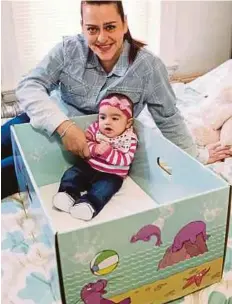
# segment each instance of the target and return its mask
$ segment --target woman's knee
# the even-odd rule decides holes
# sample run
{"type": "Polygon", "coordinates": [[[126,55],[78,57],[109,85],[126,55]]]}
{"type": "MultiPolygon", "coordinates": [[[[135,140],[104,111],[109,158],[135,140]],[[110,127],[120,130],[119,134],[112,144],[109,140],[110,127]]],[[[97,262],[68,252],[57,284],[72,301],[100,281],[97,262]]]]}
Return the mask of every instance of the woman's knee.
{"type": "Polygon", "coordinates": [[[11,135],[11,131],[10,127],[13,125],[26,123],[30,121],[30,119],[26,113],[24,113],[6,122],[1,128],[1,151],[2,151],[1,155],[1,159],[3,159],[7,157],[12,156],[12,152],[11,135]]]}
{"type": "Polygon", "coordinates": [[[12,157],[8,157],[1,161],[2,180],[1,181],[1,197],[2,199],[19,191],[18,188],[17,178],[16,175],[15,170],[13,157],[11,156],[12,157]]]}

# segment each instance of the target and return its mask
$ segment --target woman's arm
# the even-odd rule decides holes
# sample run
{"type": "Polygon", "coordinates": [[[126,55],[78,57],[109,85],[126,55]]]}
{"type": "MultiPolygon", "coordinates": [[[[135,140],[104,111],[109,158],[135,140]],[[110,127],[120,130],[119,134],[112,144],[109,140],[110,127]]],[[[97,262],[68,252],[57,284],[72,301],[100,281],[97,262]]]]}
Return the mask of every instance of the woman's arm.
{"type": "Polygon", "coordinates": [[[151,75],[148,76],[147,82],[146,93],[145,97],[147,102],[148,109],[152,116],[156,124],[161,131],[164,136],[178,146],[193,156],[196,157],[198,153],[192,137],[189,132],[183,118],[180,113],[176,106],[176,98],[171,86],[169,82],[167,70],[162,62],[158,57],[154,57],[154,59],[151,64],[154,67],[151,75]]]}
{"type": "Polygon", "coordinates": [[[20,83],[16,91],[16,95],[22,107],[30,118],[30,123],[36,128],[46,132],[51,136],[55,131],[62,136],[62,142],[66,149],[71,152],[84,158],[89,158],[89,150],[84,132],[76,125],[71,122],[54,101],[50,98],[49,94],[53,90],[55,86],[59,85],[60,75],[63,70],[64,62],[63,43],[60,43],[52,49],[39,65],[26,76],[20,83]]]}
{"type": "Polygon", "coordinates": [[[159,128],[164,136],[168,139],[204,164],[208,164],[223,160],[224,159],[231,156],[230,148],[221,146],[220,143],[209,145],[204,149],[198,149],[189,131],[188,130],[183,118],[176,106],[176,98],[168,79],[168,73],[163,63],[158,57],[154,57],[152,65],[154,67],[152,75],[149,76],[147,83],[146,97],[148,108],[156,124],[159,128]]]}
{"type": "Polygon", "coordinates": [[[69,118],[63,113],[55,102],[50,98],[49,94],[59,82],[60,74],[64,66],[63,43],[58,43],[48,54],[30,73],[21,80],[16,90],[16,95],[23,109],[28,115],[30,117],[32,126],[43,131],[45,131],[50,135],[65,121],[69,118]]]}

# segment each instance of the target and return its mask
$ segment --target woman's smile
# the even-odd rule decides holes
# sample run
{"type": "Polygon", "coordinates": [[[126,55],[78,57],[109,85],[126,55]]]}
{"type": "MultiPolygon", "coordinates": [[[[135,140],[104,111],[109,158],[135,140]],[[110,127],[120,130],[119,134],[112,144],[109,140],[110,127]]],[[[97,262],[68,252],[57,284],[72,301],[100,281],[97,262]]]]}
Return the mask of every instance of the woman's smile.
{"type": "Polygon", "coordinates": [[[108,44],[106,45],[96,45],[96,46],[99,50],[100,52],[105,53],[106,53],[111,50],[111,49],[113,45],[114,44],[108,44]]]}

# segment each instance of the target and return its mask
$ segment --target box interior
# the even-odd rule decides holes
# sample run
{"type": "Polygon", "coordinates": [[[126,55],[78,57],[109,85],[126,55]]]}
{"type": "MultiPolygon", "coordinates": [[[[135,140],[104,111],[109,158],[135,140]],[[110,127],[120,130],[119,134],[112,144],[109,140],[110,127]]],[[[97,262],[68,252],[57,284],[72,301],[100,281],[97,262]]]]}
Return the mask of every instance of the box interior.
{"type": "Polygon", "coordinates": [[[108,203],[100,213],[93,219],[89,222],[82,221],[71,217],[69,213],[62,212],[53,207],[52,202],[53,195],[58,191],[59,183],[50,184],[39,188],[39,192],[47,215],[52,221],[53,228],[58,232],[68,232],[77,229],[88,227],[102,223],[114,220],[148,210],[158,206],[151,197],[144,192],[129,176],[125,181],[122,187],[108,203]]]}
{"type": "MultiPolygon", "coordinates": [[[[14,126],[14,131],[17,136],[17,140],[28,168],[31,176],[42,200],[43,208],[52,220],[53,226],[57,231],[61,231],[81,228],[101,223],[110,220],[131,215],[164,205],[172,203],[205,193],[228,187],[227,183],[195,160],[173,144],[136,120],[135,125],[139,140],[139,146],[130,173],[130,178],[126,179],[122,188],[119,192],[96,218],[88,223],[72,219],[69,214],[64,214],[52,208],[52,197],[57,191],[60,179],[65,170],[75,163],[75,157],[66,151],[61,144],[59,138],[56,136],[49,138],[36,131],[28,124],[14,126]],[[34,140],[28,140],[29,137],[34,140]]],[[[96,115],[80,117],[75,118],[78,125],[84,129],[93,121],[96,119],[96,115]]]]}

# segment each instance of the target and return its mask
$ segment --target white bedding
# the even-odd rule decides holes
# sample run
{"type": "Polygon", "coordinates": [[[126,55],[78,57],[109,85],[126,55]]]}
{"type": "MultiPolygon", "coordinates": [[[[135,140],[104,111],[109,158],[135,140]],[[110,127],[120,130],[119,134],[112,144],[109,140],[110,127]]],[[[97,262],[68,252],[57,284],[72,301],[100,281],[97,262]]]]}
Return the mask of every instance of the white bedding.
{"type": "MultiPolygon", "coordinates": [[[[232,85],[232,59],[227,61],[217,68],[187,84],[179,83],[174,83],[172,86],[177,98],[177,106],[182,114],[186,122],[189,127],[190,131],[193,125],[199,125],[199,109],[206,101],[210,97],[217,95],[220,90],[229,85],[232,85]]],[[[207,165],[232,185],[232,157],[223,162],[219,162],[209,165],[207,165]]],[[[158,132],[160,132],[154,122],[146,107],[143,112],[139,115],[138,119],[145,124],[150,127],[154,129],[158,132]]]]}

